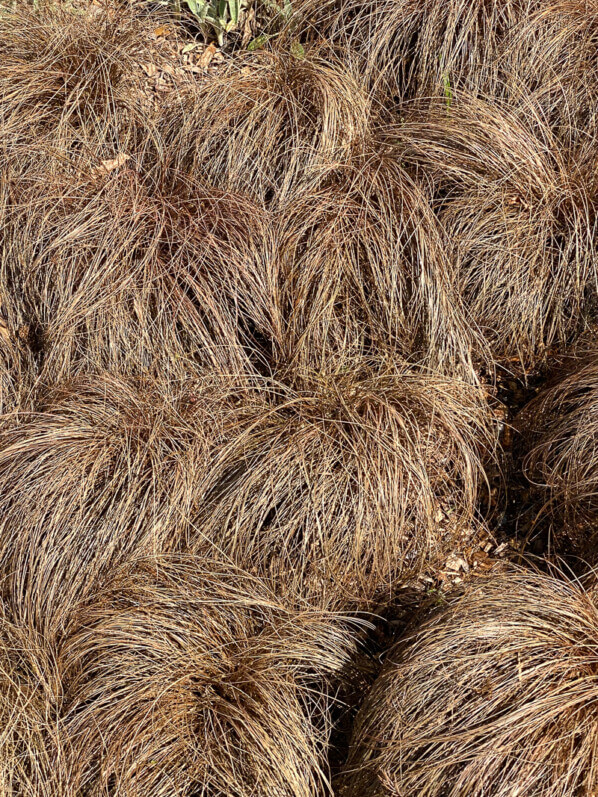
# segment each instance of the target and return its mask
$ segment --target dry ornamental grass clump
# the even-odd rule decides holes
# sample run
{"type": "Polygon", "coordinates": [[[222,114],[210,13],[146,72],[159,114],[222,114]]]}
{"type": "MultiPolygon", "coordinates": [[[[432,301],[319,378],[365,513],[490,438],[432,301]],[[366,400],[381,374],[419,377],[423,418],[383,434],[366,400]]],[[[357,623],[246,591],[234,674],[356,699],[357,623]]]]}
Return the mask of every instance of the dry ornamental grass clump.
{"type": "Polygon", "coordinates": [[[169,210],[146,193],[134,174],[113,175],[99,180],[58,179],[52,184],[52,176],[42,172],[28,186],[23,178],[12,185],[10,205],[6,206],[1,241],[0,283],[9,299],[7,303],[9,329],[14,330],[24,323],[37,330],[37,349],[50,381],[92,369],[114,368],[124,373],[150,369],[154,356],[164,362],[173,352],[185,356],[184,333],[201,326],[179,286],[166,264],[167,253],[162,251],[169,210]]]}
{"type": "Polygon", "coordinates": [[[216,797],[313,797],[326,794],[328,777],[324,753],[330,728],[328,684],[350,666],[349,655],[354,645],[350,622],[329,612],[312,609],[292,610],[286,608],[256,579],[215,563],[180,560],[148,563],[110,584],[80,616],[80,630],[68,641],[68,680],[72,696],[68,712],[68,737],[73,740],[73,780],[90,796],[109,794],[131,797],[204,794],[216,797]]]}
{"type": "Polygon", "coordinates": [[[69,771],[68,758],[71,754],[67,734],[63,732],[61,715],[64,693],[60,665],[54,654],[54,650],[41,635],[36,634],[12,618],[9,605],[0,599],[0,794],[5,795],[21,795],[25,797],[74,797],[77,793],[69,771]]]}
{"type": "Polygon", "coordinates": [[[286,322],[284,360],[300,369],[333,371],[340,362],[366,357],[379,359],[385,357],[408,360],[476,382],[471,360],[474,349],[483,358],[484,347],[476,330],[468,324],[466,311],[455,288],[455,276],[446,253],[446,243],[424,192],[400,166],[400,154],[384,127],[362,147],[360,156],[318,172],[318,184],[297,190],[292,200],[280,210],[281,316],[286,322]]]}
{"type": "Polygon", "coordinates": [[[524,473],[540,495],[538,521],[547,521],[551,526],[554,545],[561,552],[571,550],[591,560],[595,558],[595,527],[598,516],[598,360],[595,352],[584,358],[574,371],[546,390],[524,409],[521,422],[524,444],[527,450],[523,465],[524,473]]]}
{"type": "Polygon", "coordinates": [[[354,729],[351,753],[340,794],[350,797],[483,797],[512,797],[519,794],[534,797],[573,797],[596,792],[598,767],[595,732],[598,721],[598,657],[598,594],[593,581],[587,590],[576,581],[514,569],[470,586],[462,599],[456,601],[391,650],[382,673],[360,711],[354,729]]]}
{"type": "Polygon", "coordinates": [[[252,329],[258,324],[272,338],[276,309],[272,296],[273,231],[266,214],[245,198],[201,184],[185,184],[167,191],[156,185],[134,163],[109,174],[95,175],[89,171],[78,179],[45,171],[14,180],[4,211],[4,225],[0,235],[0,290],[6,297],[7,325],[13,333],[24,324],[37,331],[37,357],[45,381],[53,381],[77,374],[108,369],[127,374],[170,373],[177,379],[197,363],[228,373],[250,373],[254,368],[252,329]]]}
{"type": "Polygon", "coordinates": [[[210,452],[219,436],[221,408],[226,402],[226,384],[198,378],[181,382],[93,375],[64,382],[36,397],[33,411],[22,410],[17,421],[0,432],[0,562],[3,592],[14,602],[16,619],[37,630],[47,641],[55,638],[77,603],[93,594],[115,564],[138,556],[178,549],[190,537],[190,523],[210,452]]]}
{"type": "Polygon", "coordinates": [[[213,486],[206,494],[201,515],[197,520],[199,551],[209,540],[244,567],[254,569],[282,584],[294,583],[299,594],[318,591],[331,582],[349,599],[391,596],[400,580],[438,559],[463,534],[473,532],[478,487],[484,478],[484,459],[492,454],[494,429],[483,392],[462,382],[391,363],[369,364],[365,361],[359,370],[350,367],[333,374],[303,373],[297,389],[273,382],[233,407],[224,422],[225,436],[214,457],[208,479],[213,486]]]}
{"type": "Polygon", "coordinates": [[[301,59],[275,51],[245,57],[209,82],[182,92],[161,114],[158,126],[170,160],[170,168],[178,173],[208,180],[219,187],[243,192],[270,206],[290,198],[304,174],[348,158],[355,147],[359,147],[375,114],[371,100],[359,78],[341,64],[318,57],[317,51],[310,51],[301,59]]]}
{"type": "Polygon", "coordinates": [[[135,797],[208,794],[215,797],[310,797],[327,794],[328,776],[324,753],[330,728],[331,685],[340,683],[354,647],[355,624],[326,609],[293,609],[280,603],[259,581],[224,564],[207,560],[153,558],[116,571],[91,598],[64,614],[61,634],[52,641],[21,622],[15,623],[4,604],[0,616],[0,719],[0,786],[2,793],[34,797],[135,797]]]}
{"type": "Polygon", "coordinates": [[[503,45],[500,56],[501,81],[493,90],[515,107],[531,93],[542,110],[542,119],[549,124],[554,135],[566,144],[572,140],[589,143],[596,130],[596,106],[598,87],[598,59],[595,54],[598,37],[598,4],[593,0],[557,0],[553,2],[534,3],[535,11],[521,18],[512,28],[503,45]]]}
{"type": "MultiPolygon", "coordinates": [[[[498,366],[525,375],[590,327],[597,305],[596,209],[598,198],[596,131],[598,8],[594,0],[385,0],[381,3],[299,0],[280,31],[273,21],[262,50],[236,53],[214,74],[199,66],[213,50],[178,37],[185,27],[132,4],[62,2],[0,9],[0,794],[39,797],[314,797],[329,795],[333,696],[356,661],[355,626],[337,613],[391,604],[407,580],[434,572],[452,551],[469,546],[483,519],[480,497],[496,474],[497,426],[490,397],[498,366]]],[[[349,797],[578,797],[595,789],[597,591],[565,579],[514,570],[466,588],[465,595],[396,647],[357,721],[349,764],[341,785],[349,797]]],[[[595,358],[532,403],[526,473],[540,488],[542,510],[568,551],[589,553],[596,516],[595,358]]],[[[253,17],[228,42],[247,45],[253,17]]]]}
{"type": "MultiPolygon", "coordinates": [[[[309,0],[301,0],[296,8],[295,26],[301,26],[307,37],[324,41],[362,72],[368,84],[387,104],[425,97],[433,97],[458,88],[467,88],[471,91],[495,89],[504,75],[501,59],[505,42],[515,26],[525,20],[542,4],[537,0],[392,0],[360,3],[348,0],[315,4],[309,0]]],[[[296,28],[291,28],[290,35],[296,35],[296,28]]]]}
{"type": "Polygon", "coordinates": [[[462,93],[449,114],[443,101],[427,107],[396,129],[404,148],[404,159],[429,181],[431,200],[451,247],[458,274],[459,289],[467,308],[490,342],[494,357],[500,362],[520,362],[524,368],[534,368],[552,345],[562,345],[581,329],[594,309],[597,279],[595,146],[589,141],[567,147],[559,143],[532,96],[523,108],[512,109],[497,100],[491,103],[462,93]]]}
{"type": "Polygon", "coordinates": [[[76,158],[77,152],[108,158],[127,146],[144,114],[141,102],[139,64],[148,59],[148,39],[152,25],[140,23],[124,5],[96,4],[87,9],[69,7],[64,3],[30,5],[19,2],[13,11],[3,10],[0,25],[0,162],[2,169],[15,167],[15,160],[34,165],[47,145],[62,159],[76,158]]]}

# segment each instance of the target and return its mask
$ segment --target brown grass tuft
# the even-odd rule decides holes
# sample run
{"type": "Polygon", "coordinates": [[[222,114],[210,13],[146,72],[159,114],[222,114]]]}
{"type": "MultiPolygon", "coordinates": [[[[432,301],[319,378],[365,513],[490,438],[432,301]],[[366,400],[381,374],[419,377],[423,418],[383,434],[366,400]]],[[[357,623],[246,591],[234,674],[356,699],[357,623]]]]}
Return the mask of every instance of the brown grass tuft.
{"type": "Polygon", "coordinates": [[[469,587],[464,597],[442,611],[413,636],[399,643],[389,654],[383,672],[358,715],[345,783],[347,797],[401,797],[416,794],[420,797],[505,797],[517,794],[568,797],[596,790],[597,657],[598,625],[598,601],[595,585],[586,591],[578,582],[516,569],[469,587]]]}
{"type": "Polygon", "coordinates": [[[568,147],[559,143],[532,96],[525,106],[514,110],[499,101],[480,100],[462,93],[449,112],[442,100],[396,129],[405,149],[404,157],[428,182],[438,217],[452,248],[459,275],[460,292],[475,321],[487,335],[497,360],[519,360],[524,367],[533,367],[552,345],[562,344],[584,325],[596,302],[597,261],[595,244],[597,188],[594,172],[595,150],[590,141],[568,147]]]}
{"type": "Polygon", "coordinates": [[[472,91],[496,83],[498,75],[503,76],[500,58],[506,38],[515,25],[526,18],[539,4],[537,0],[454,0],[443,2],[436,0],[407,0],[357,3],[352,0],[334,0],[316,5],[310,0],[303,0],[297,4],[294,26],[308,36],[324,40],[359,68],[370,85],[381,90],[381,96],[399,100],[443,95],[447,79],[452,87],[467,88],[472,91]]]}
{"type": "Polygon", "coordinates": [[[340,369],[335,374],[304,373],[294,389],[279,383],[267,386],[233,408],[224,423],[226,442],[220,443],[207,480],[214,485],[206,497],[202,515],[197,521],[199,550],[210,540],[245,568],[254,569],[279,583],[294,582],[299,592],[321,589],[321,584],[334,583],[350,599],[392,593],[397,581],[437,558],[473,522],[479,483],[484,480],[483,460],[493,449],[493,427],[482,392],[466,383],[399,365],[395,362],[340,369]],[[449,516],[449,524],[438,522],[439,506],[449,516]]]}
{"type": "Polygon", "coordinates": [[[287,609],[258,580],[220,565],[185,559],[144,562],[134,573],[122,572],[79,617],[80,630],[68,640],[65,663],[71,698],[66,721],[68,737],[73,740],[72,777],[84,793],[136,796],[205,794],[232,797],[308,797],[328,793],[324,751],[329,731],[328,683],[348,665],[353,642],[350,622],[327,611],[287,609]]]}
{"type": "Polygon", "coordinates": [[[76,792],[71,779],[67,759],[71,752],[67,735],[62,730],[61,714],[64,692],[60,668],[52,648],[42,636],[33,633],[19,623],[15,623],[7,604],[0,600],[0,748],[0,794],[27,797],[75,797],[76,792]]]}
{"type": "MultiPolygon", "coordinates": [[[[356,658],[355,627],[336,613],[389,605],[408,578],[424,575],[471,538],[480,524],[480,490],[496,472],[497,425],[489,398],[496,366],[526,374],[591,326],[598,304],[596,133],[598,10],[595,0],[385,0],[381,3],[297,0],[293,19],[258,52],[236,53],[216,75],[178,69],[200,51],[182,53],[177,31],[153,30],[165,18],[138,13],[136,4],[44,4],[0,10],[0,793],[28,797],[321,797],[328,794],[333,694],[356,658]],[[147,75],[167,65],[169,91],[147,75]]],[[[596,789],[593,738],[597,592],[566,580],[514,570],[476,586],[396,649],[358,720],[345,786],[348,795],[573,797],[596,789]]],[[[593,360],[535,402],[526,469],[547,502],[540,513],[572,537],[596,522],[594,420],[598,374],[593,360]]]]}
{"type": "Polygon", "coordinates": [[[52,382],[80,373],[110,369],[123,373],[172,372],[177,379],[196,363],[235,373],[251,371],[251,363],[243,334],[244,311],[249,303],[254,317],[268,296],[259,296],[261,285],[254,286],[251,228],[267,239],[259,210],[246,206],[241,219],[236,213],[241,201],[197,185],[168,193],[146,182],[146,177],[133,163],[109,175],[95,177],[89,172],[94,161],[88,162],[88,172],[79,178],[49,171],[15,180],[5,211],[5,222],[1,237],[0,288],[8,298],[8,326],[12,331],[25,324],[37,330],[37,356],[44,380],[52,382]]]}
{"type": "Polygon", "coordinates": [[[340,361],[363,357],[407,359],[473,381],[472,350],[484,359],[485,353],[476,333],[468,323],[466,312],[455,290],[452,264],[446,256],[445,241],[423,190],[400,166],[398,150],[384,127],[362,147],[360,156],[345,164],[319,170],[317,185],[301,190],[280,210],[281,299],[286,326],[285,361],[310,370],[334,369],[340,361]]]}
{"type": "Polygon", "coordinates": [[[591,559],[595,556],[595,525],[598,518],[598,440],[597,435],[598,409],[598,360],[594,352],[570,374],[538,396],[521,414],[521,423],[527,454],[522,465],[528,480],[540,490],[538,522],[547,520],[553,529],[554,544],[558,550],[575,552],[591,559]]]}
{"type": "Polygon", "coordinates": [[[97,4],[76,8],[60,3],[32,6],[19,2],[14,10],[3,9],[0,27],[0,162],[3,168],[12,168],[16,160],[34,163],[45,146],[49,146],[62,158],[77,150],[90,149],[101,157],[113,157],[110,152],[126,147],[137,123],[143,120],[143,108],[140,102],[140,62],[147,60],[149,27],[140,23],[124,5],[97,4]]]}
{"type": "Polygon", "coordinates": [[[311,797],[330,793],[324,752],[330,729],[331,684],[341,680],[354,645],[355,625],[332,611],[289,607],[280,603],[257,579],[211,560],[153,558],[118,569],[94,594],[92,600],[63,612],[61,633],[53,641],[12,618],[8,605],[2,604],[0,616],[0,720],[0,788],[8,795],[65,797],[136,797],[205,794],[232,797],[311,797]]]}
{"type": "Polygon", "coordinates": [[[574,138],[579,142],[588,142],[595,133],[597,120],[595,111],[598,87],[598,62],[596,58],[596,43],[598,39],[598,4],[593,0],[557,0],[553,2],[535,3],[536,8],[512,29],[504,44],[500,58],[501,80],[494,89],[515,107],[531,93],[542,110],[543,120],[549,123],[555,136],[565,142],[566,147],[574,138]]]}
{"type": "Polygon", "coordinates": [[[265,52],[243,57],[215,79],[182,93],[163,113],[158,125],[174,171],[207,181],[222,188],[245,193],[264,203],[276,205],[290,198],[305,173],[346,159],[366,135],[371,116],[375,116],[371,101],[357,77],[340,63],[320,58],[316,50],[307,52],[305,58],[296,58],[287,53],[265,52]]]}
{"type": "MultiPolygon", "coordinates": [[[[38,394],[33,411],[21,411],[17,422],[0,434],[0,562],[4,576],[3,591],[13,599],[17,620],[50,640],[60,633],[63,622],[80,600],[89,597],[116,564],[131,557],[176,549],[188,538],[196,493],[219,428],[214,386],[206,380],[162,381],[96,375],[74,379],[38,394]]],[[[219,386],[218,400],[226,402],[225,386],[219,386]]]]}

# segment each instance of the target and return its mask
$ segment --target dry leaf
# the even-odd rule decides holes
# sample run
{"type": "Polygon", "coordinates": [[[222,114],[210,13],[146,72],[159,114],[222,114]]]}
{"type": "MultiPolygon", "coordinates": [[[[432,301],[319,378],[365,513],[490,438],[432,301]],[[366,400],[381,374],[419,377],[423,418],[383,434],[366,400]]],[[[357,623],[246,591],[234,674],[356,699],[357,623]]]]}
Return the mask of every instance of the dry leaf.
{"type": "Polygon", "coordinates": [[[141,64],[141,67],[148,77],[154,77],[157,73],[157,68],[155,64],[151,63],[147,63],[145,64],[141,64]]]}
{"type": "Polygon", "coordinates": [[[255,18],[255,11],[252,6],[248,11],[245,16],[243,28],[243,33],[241,43],[241,48],[245,49],[251,40],[253,36],[253,25],[255,18]]]}
{"type": "Polygon", "coordinates": [[[6,341],[7,343],[11,341],[11,337],[9,329],[4,320],[0,318],[0,337],[6,341]]]}
{"type": "Polygon", "coordinates": [[[121,167],[129,160],[131,156],[125,153],[120,153],[116,158],[112,159],[103,160],[100,165],[92,170],[92,175],[94,178],[111,172],[121,167]]]}
{"type": "Polygon", "coordinates": [[[163,75],[160,75],[156,82],[155,87],[156,91],[161,92],[165,92],[169,91],[172,85],[165,79],[163,75]]]}
{"type": "Polygon", "coordinates": [[[198,65],[205,69],[209,66],[216,52],[216,47],[214,44],[210,44],[206,48],[197,61],[198,65]]]}

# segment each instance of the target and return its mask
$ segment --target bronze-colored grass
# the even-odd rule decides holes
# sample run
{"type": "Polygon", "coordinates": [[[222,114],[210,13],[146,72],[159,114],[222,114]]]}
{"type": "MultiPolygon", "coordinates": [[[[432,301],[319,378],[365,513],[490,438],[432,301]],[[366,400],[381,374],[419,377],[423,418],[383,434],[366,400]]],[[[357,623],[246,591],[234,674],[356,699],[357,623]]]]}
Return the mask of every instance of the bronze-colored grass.
{"type": "Polygon", "coordinates": [[[399,365],[395,361],[348,366],[332,374],[302,373],[295,389],[278,382],[255,392],[231,409],[224,423],[224,436],[210,467],[205,504],[197,521],[197,551],[210,543],[242,565],[302,594],[325,592],[331,584],[350,602],[360,598],[387,600],[404,578],[439,558],[461,534],[473,530],[478,489],[484,478],[484,462],[493,452],[494,427],[483,392],[458,380],[399,365]]]}
{"type": "Polygon", "coordinates": [[[456,279],[443,236],[424,190],[400,167],[400,151],[392,145],[392,136],[384,127],[362,147],[360,156],[348,163],[320,170],[318,184],[296,192],[294,198],[280,210],[281,295],[282,317],[286,320],[283,360],[300,368],[320,371],[330,369],[330,365],[349,358],[393,356],[418,362],[475,382],[472,352],[482,361],[487,356],[455,288],[456,279]]]}
{"type": "Polygon", "coordinates": [[[542,393],[526,407],[521,416],[521,429],[527,453],[522,467],[530,482],[538,488],[539,496],[537,521],[547,521],[552,528],[554,544],[561,552],[572,550],[592,559],[595,540],[595,525],[598,514],[598,444],[596,429],[598,417],[598,364],[595,351],[584,357],[573,371],[542,393]]]}
{"type": "Polygon", "coordinates": [[[179,173],[206,180],[221,188],[246,193],[264,203],[276,205],[292,196],[298,182],[304,179],[304,173],[347,159],[366,134],[375,110],[362,82],[343,64],[321,58],[315,48],[300,59],[276,50],[242,57],[214,79],[185,91],[164,109],[158,124],[170,162],[170,168],[179,173]]]}
{"type": "Polygon", "coordinates": [[[503,77],[501,57],[505,41],[514,26],[525,20],[541,4],[536,0],[448,0],[442,3],[435,0],[393,0],[359,3],[348,0],[317,4],[307,0],[297,3],[295,19],[289,36],[297,35],[297,28],[307,37],[322,39],[359,69],[373,88],[380,89],[385,99],[390,95],[395,102],[418,97],[442,96],[448,81],[451,87],[466,87],[471,91],[490,85],[496,86],[499,76],[503,77]]]}
{"type": "Polygon", "coordinates": [[[258,580],[221,563],[206,560],[149,558],[134,566],[120,566],[89,600],[64,613],[61,633],[53,641],[14,619],[7,604],[0,615],[0,718],[0,786],[2,793],[34,797],[136,797],[204,794],[233,797],[313,797],[330,793],[324,752],[329,733],[333,684],[341,683],[355,645],[356,625],[327,609],[293,608],[281,603],[258,580]]]}
{"type": "Polygon", "coordinates": [[[535,11],[524,17],[512,29],[503,46],[500,58],[502,73],[501,83],[495,88],[511,105],[516,105],[529,94],[533,94],[537,103],[542,109],[543,119],[550,124],[554,134],[562,139],[567,147],[573,138],[580,142],[588,139],[595,134],[596,118],[595,110],[598,62],[596,58],[596,44],[598,37],[598,5],[592,0],[558,0],[554,2],[536,3],[535,11]]]}
{"type": "Polygon", "coordinates": [[[427,180],[439,220],[451,245],[459,277],[460,291],[471,314],[487,336],[496,360],[518,360],[524,368],[536,366],[551,346],[562,345],[585,325],[595,306],[596,280],[596,183],[594,173],[595,148],[590,140],[568,147],[561,144],[543,117],[542,110],[530,95],[524,109],[512,109],[500,100],[482,100],[462,93],[449,111],[442,100],[396,129],[405,146],[405,159],[427,180]]]}
{"type": "MultiPolygon", "coordinates": [[[[596,5],[578,0],[401,0],[300,3],[288,27],[261,51],[239,53],[216,76],[172,73],[172,92],[156,101],[146,81],[147,64],[162,65],[155,28],[162,20],[113,3],[74,10],[61,3],[0,11],[0,795],[10,797],[322,797],[331,793],[328,762],[334,692],[355,658],[355,628],[336,612],[388,606],[406,580],[432,571],[483,522],[478,499],[496,449],[497,431],[488,389],[496,364],[527,373],[589,326],[596,308],[596,5]]],[[[396,648],[358,720],[344,788],[351,797],[579,796],[594,789],[595,590],[555,577],[512,571],[467,588],[465,597],[396,648]]],[[[546,514],[567,533],[594,522],[594,364],[589,364],[530,406],[546,422],[525,465],[530,478],[546,486],[546,514]]]]}
{"type": "Polygon", "coordinates": [[[0,600],[0,793],[4,795],[21,795],[25,797],[75,797],[76,791],[71,788],[68,761],[70,753],[68,736],[62,732],[61,719],[64,691],[60,667],[52,648],[42,636],[14,621],[9,606],[0,600]]]}
{"type": "Polygon", "coordinates": [[[149,59],[148,39],[152,26],[140,22],[125,5],[100,5],[69,7],[64,3],[31,5],[19,2],[13,10],[3,9],[0,24],[0,158],[3,168],[13,168],[16,160],[34,163],[39,156],[39,146],[51,146],[61,158],[72,156],[76,150],[90,150],[101,157],[114,157],[113,153],[126,146],[134,132],[136,124],[142,121],[144,108],[141,100],[139,64],[149,59]]]}
{"type": "MultiPolygon", "coordinates": [[[[174,550],[183,545],[190,532],[189,522],[209,454],[219,436],[219,413],[213,385],[198,377],[184,381],[122,378],[106,374],[78,377],[37,394],[33,411],[21,409],[17,424],[8,415],[3,419],[6,427],[0,435],[0,565],[3,574],[2,591],[14,602],[16,620],[34,629],[49,641],[55,638],[78,602],[91,596],[116,564],[138,556],[174,550]]],[[[217,399],[224,404],[227,390],[221,385],[217,399]]]]}
{"type": "Polygon", "coordinates": [[[355,644],[350,622],[326,610],[290,609],[273,597],[259,580],[213,562],[186,560],[159,560],[143,563],[132,573],[116,574],[113,580],[79,616],[80,630],[69,638],[65,651],[65,674],[71,697],[65,720],[67,736],[73,743],[72,778],[83,794],[135,797],[201,794],[232,797],[314,797],[330,793],[324,752],[330,728],[328,685],[350,665],[349,654],[355,644]]]}
{"type": "MultiPolygon", "coordinates": [[[[252,370],[243,336],[243,291],[259,277],[252,275],[250,226],[262,231],[260,211],[245,207],[243,219],[236,212],[241,202],[233,196],[219,199],[215,191],[196,185],[189,201],[190,188],[166,193],[147,183],[133,164],[109,175],[95,176],[89,172],[80,177],[52,173],[52,169],[13,181],[4,214],[5,222],[1,235],[0,288],[8,300],[8,328],[13,332],[25,324],[37,330],[40,363],[45,381],[55,381],[80,372],[108,369],[130,374],[172,370],[178,379],[189,363],[200,363],[229,372],[252,370]],[[242,222],[247,235],[241,237],[238,227],[242,222]]],[[[253,317],[268,295],[258,299],[260,284],[251,292],[253,317]]]]}
{"type": "Polygon", "coordinates": [[[587,590],[577,581],[516,569],[469,586],[465,594],[390,651],[382,673],[357,717],[342,795],[349,797],[407,797],[508,797],[521,793],[533,797],[572,797],[595,792],[597,780],[595,729],[598,718],[597,668],[598,600],[593,580],[587,590]]]}

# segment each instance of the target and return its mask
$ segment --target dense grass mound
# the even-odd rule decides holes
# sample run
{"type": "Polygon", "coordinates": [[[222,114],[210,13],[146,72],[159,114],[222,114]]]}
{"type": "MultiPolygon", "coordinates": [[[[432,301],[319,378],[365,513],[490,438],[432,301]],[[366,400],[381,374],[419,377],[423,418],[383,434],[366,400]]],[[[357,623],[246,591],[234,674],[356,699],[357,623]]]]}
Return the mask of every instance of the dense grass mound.
{"type": "Polygon", "coordinates": [[[433,376],[388,362],[339,371],[331,375],[301,373],[300,388],[291,389],[275,383],[240,402],[228,413],[225,424],[226,441],[220,445],[209,475],[214,484],[197,523],[199,549],[208,539],[241,564],[283,583],[289,580],[305,593],[331,582],[348,597],[371,597],[385,590],[389,598],[397,582],[439,559],[464,532],[472,532],[479,483],[484,479],[483,461],[492,453],[492,423],[482,392],[454,379],[433,376]]]}
{"type": "Polygon", "coordinates": [[[595,247],[597,187],[594,171],[595,146],[588,142],[560,141],[532,95],[516,109],[497,99],[490,102],[461,92],[453,108],[441,100],[412,115],[396,132],[405,145],[404,157],[428,180],[437,214],[449,242],[458,273],[459,291],[472,315],[489,340],[495,358],[501,362],[518,361],[525,367],[534,367],[550,347],[562,345],[582,327],[595,303],[598,260],[595,247]]]}
{"type": "Polygon", "coordinates": [[[78,180],[64,175],[54,180],[46,171],[13,182],[1,237],[3,256],[0,271],[0,284],[6,297],[7,327],[12,334],[23,324],[35,331],[34,354],[47,382],[67,378],[77,373],[113,369],[122,373],[137,374],[152,370],[177,371],[177,364],[193,358],[218,362],[220,348],[206,330],[206,315],[196,311],[177,275],[180,268],[199,259],[198,246],[186,224],[184,209],[146,189],[135,172],[78,180]]]}
{"type": "Polygon", "coordinates": [[[538,523],[545,521],[552,527],[554,545],[561,553],[570,550],[590,559],[594,558],[595,526],[598,515],[598,442],[596,434],[596,424],[598,420],[598,360],[593,352],[570,373],[535,399],[522,414],[522,430],[525,434],[527,453],[524,462],[524,470],[528,479],[540,494],[538,523]]]}
{"type": "Polygon", "coordinates": [[[264,212],[241,196],[220,192],[203,184],[185,184],[168,188],[154,184],[144,170],[133,165],[109,174],[94,174],[93,161],[86,161],[87,172],[79,177],[44,170],[13,179],[4,214],[5,223],[0,238],[4,257],[0,265],[0,289],[6,297],[7,326],[12,333],[25,323],[36,332],[36,353],[43,381],[56,381],[76,374],[109,369],[123,374],[172,373],[178,380],[198,364],[227,373],[243,374],[255,371],[252,331],[274,325],[276,309],[270,311],[268,275],[260,255],[273,257],[272,231],[264,212]]]}
{"type": "Polygon", "coordinates": [[[418,363],[475,382],[471,350],[483,350],[477,330],[472,329],[455,287],[454,271],[446,253],[445,241],[425,194],[400,165],[400,152],[384,127],[361,148],[360,155],[341,165],[319,170],[317,186],[296,190],[294,199],[281,209],[281,295],[286,323],[286,359],[302,368],[329,371],[353,357],[393,357],[418,363]]]}
{"type": "MultiPolygon", "coordinates": [[[[12,598],[15,616],[48,639],[54,638],[79,601],[93,595],[115,564],[136,556],[175,550],[190,536],[190,520],[211,449],[218,437],[218,412],[213,386],[197,379],[184,382],[130,379],[106,375],[77,378],[54,387],[37,396],[32,410],[21,412],[19,419],[0,434],[0,493],[1,497],[0,550],[4,592],[12,598]]],[[[226,389],[219,385],[219,402],[225,401],[226,389]]]]}
{"type": "Polygon", "coordinates": [[[102,794],[117,785],[116,793],[131,795],[163,794],[266,795],[312,796],[324,791],[327,777],[323,753],[329,729],[326,683],[348,665],[352,643],[349,624],[326,612],[286,610],[257,580],[221,567],[182,561],[148,564],[102,591],[93,605],[81,614],[81,630],[69,642],[70,683],[75,700],[69,712],[69,734],[77,743],[76,769],[81,784],[91,786],[91,794],[102,794]]]}
{"type": "Polygon", "coordinates": [[[63,732],[60,715],[64,692],[60,666],[56,659],[53,648],[41,636],[34,633],[26,626],[14,621],[7,603],[0,601],[0,723],[2,730],[0,737],[0,792],[7,795],[18,794],[24,797],[37,797],[50,794],[63,797],[76,794],[76,787],[69,771],[68,759],[72,757],[67,734],[63,732]]]}
{"type": "Polygon", "coordinates": [[[598,603],[596,590],[565,579],[517,570],[472,585],[463,597],[435,616],[417,633],[391,649],[382,674],[358,715],[345,782],[347,790],[339,792],[354,797],[390,797],[395,795],[505,797],[518,793],[546,797],[567,797],[592,792],[596,785],[595,729],[597,720],[596,651],[598,636],[598,603]]]}
{"type": "Polygon", "coordinates": [[[111,152],[128,143],[134,132],[136,123],[142,121],[144,108],[140,101],[138,64],[148,58],[148,37],[151,23],[142,25],[126,7],[95,4],[91,10],[70,8],[65,4],[41,4],[36,8],[20,3],[12,12],[3,11],[0,26],[0,160],[3,169],[18,167],[39,160],[41,147],[50,146],[62,158],[73,157],[77,149],[105,158],[114,157],[111,152]]]}
{"type": "Polygon", "coordinates": [[[325,790],[327,775],[323,753],[329,730],[329,682],[340,678],[354,644],[349,622],[331,612],[286,608],[256,580],[215,562],[151,559],[132,569],[124,568],[65,620],[61,636],[54,643],[4,616],[0,617],[0,657],[3,689],[0,704],[3,726],[0,742],[0,782],[7,794],[34,795],[168,795],[286,795],[310,797],[325,790]]]}
{"type": "Polygon", "coordinates": [[[371,87],[389,93],[396,102],[405,98],[437,96],[450,87],[475,89],[486,84],[500,73],[500,55],[509,32],[541,4],[535,0],[449,0],[445,2],[408,0],[359,3],[349,0],[342,3],[328,2],[316,5],[305,0],[299,3],[298,14],[305,14],[305,28],[315,37],[321,36],[362,68],[371,87]]]}
{"type": "Polygon", "coordinates": [[[318,57],[317,49],[308,51],[302,59],[276,50],[243,57],[203,86],[189,88],[164,108],[159,124],[174,170],[197,177],[198,172],[216,185],[245,192],[270,205],[276,205],[290,196],[307,174],[337,161],[343,162],[363,144],[370,126],[379,114],[359,77],[341,62],[318,57]]]}
{"type": "MultiPolygon", "coordinates": [[[[506,419],[555,353],[576,350],[595,322],[598,303],[597,208],[598,5],[580,0],[366,0],[251,4],[223,47],[207,46],[185,3],[176,13],[144,3],[19,2],[0,10],[0,793],[30,797],[325,797],[355,708],[334,703],[335,692],[369,677],[353,670],[359,654],[345,613],[396,608],[408,594],[425,603],[457,559],[462,573],[482,561],[471,553],[488,529],[504,536],[518,508],[504,506],[499,463],[517,461],[506,419]]],[[[464,598],[396,648],[358,721],[345,786],[350,797],[472,795],[571,797],[593,790],[595,588],[517,571],[466,588],[464,598]]],[[[538,521],[550,520],[562,552],[592,556],[595,502],[594,358],[529,405],[525,471],[540,495],[538,521]]],[[[371,639],[378,650],[390,625],[371,639]]]]}
{"type": "Polygon", "coordinates": [[[425,192],[403,167],[394,129],[350,67],[334,60],[325,62],[314,49],[300,59],[281,49],[245,59],[199,89],[190,89],[164,108],[157,123],[162,150],[157,168],[151,146],[144,160],[155,181],[167,186],[208,182],[210,189],[239,196],[239,206],[224,221],[223,230],[238,230],[227,283],[242,275],[246,288],[235,305],[240,312],[236,324],[250,333],[249,346],[257,347],[262,361],[276,372],[290,363],[319,370],[352,354],[378,356],[385,351],[457,373],[472,381],[471,350],[483,359],[486,353],[477,330],[471,327],[455,287],[452,264],[446,256],[446,244],[425,192]]]}
{"type": "Polygon", "coordinates": [[[596,38],[598,31],[598,4],[583,0],[546,0],[528,5],[529,13],[522,16],[517,24],[513,26],[501,48],[500,57],[496,59],[500,68],[500,82],[485,91],[503,97],[516,106],[531,92],[541,109],[543,120],[549,123],[555,135],[565,141],[576,139],[591,146],[591,136],[595,135],[596,117],[595,110],[597,86],[596,38]]]}

